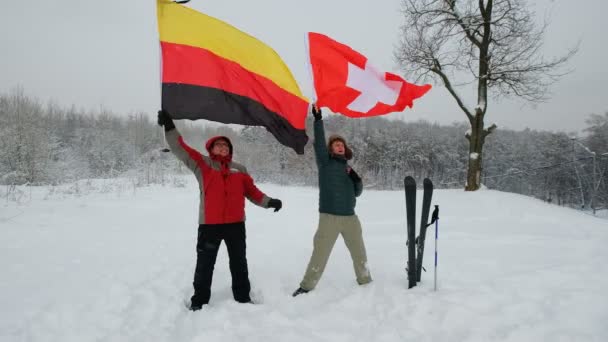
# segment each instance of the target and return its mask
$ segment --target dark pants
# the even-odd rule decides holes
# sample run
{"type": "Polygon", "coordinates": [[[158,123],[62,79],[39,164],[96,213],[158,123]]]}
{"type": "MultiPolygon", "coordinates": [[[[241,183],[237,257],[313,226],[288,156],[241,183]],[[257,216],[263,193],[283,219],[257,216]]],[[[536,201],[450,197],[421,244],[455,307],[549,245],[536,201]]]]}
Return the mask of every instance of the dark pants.
{"type": "Polygon", "coordinates": [[[232,278],[232,291],[235,300],[242,303],[250,302],[250,284],[248,276],[248,271],[246,255],[246,240],[245,225],[243,221],[238,223],[222,224],[209,224],[199,225],[198,231],[197,250],[197,260],[193,283],[194,289],[194,294],[192,297],[192,303],[200,305],[209,303],[213,273],[216,260],[220,245],[222,240],[225,242],[229,257],[229,265],[232,278]]]}

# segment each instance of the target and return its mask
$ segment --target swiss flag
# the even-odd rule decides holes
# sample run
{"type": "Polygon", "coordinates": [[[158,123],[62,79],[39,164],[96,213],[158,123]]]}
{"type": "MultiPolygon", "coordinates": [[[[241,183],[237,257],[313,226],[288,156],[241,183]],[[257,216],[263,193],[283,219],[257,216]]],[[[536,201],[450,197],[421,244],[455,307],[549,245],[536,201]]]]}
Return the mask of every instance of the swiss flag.
{"type": "Polygon", "coordinates": [[[421,86],[409,83],[399,76],[388,72],[380,72],[371,65],[366,57],[347,46],[319,33],[309,32],[308,37],[310,63],[314,80],[314,86],[317,98],[316,102],[318,107],[327,107],[333,111],[351,117],[365,117],[403,111],[407,107],[413,107],[413,100],[422,96],[431,89],[431,85],[427,84],[421,86]]]}

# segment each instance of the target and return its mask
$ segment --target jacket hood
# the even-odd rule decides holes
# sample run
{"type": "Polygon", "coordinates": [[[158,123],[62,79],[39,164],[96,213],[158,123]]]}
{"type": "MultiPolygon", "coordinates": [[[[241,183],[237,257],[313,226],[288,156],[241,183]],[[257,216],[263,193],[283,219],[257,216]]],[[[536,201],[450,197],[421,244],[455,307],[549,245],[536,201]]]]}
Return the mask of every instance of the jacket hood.
{"type": "Polygon", "coordinates": [[[207,140],[206,144],[206,148],[208,152],[211,156],[212,152],[211,152],[213,145],[216,141],[221,139],[227,141],[227,142],[229,146],[229,155],[232,156],[233,154],[233,146],[230,139],[228,137],[224,136],[215,136],[207,140]]]}

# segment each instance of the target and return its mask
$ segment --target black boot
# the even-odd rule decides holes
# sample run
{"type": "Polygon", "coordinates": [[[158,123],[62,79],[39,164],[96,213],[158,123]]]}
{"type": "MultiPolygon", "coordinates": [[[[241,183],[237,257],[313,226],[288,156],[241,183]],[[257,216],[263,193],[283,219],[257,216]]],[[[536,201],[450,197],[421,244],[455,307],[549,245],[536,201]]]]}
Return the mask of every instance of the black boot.
{"type": "Polygon", "coordinates": [[[302,288],[300,287],[291,295],[294,297],[298,296],[298,295],[307,293],[310,291],[302,288]]]}
{"type": "Polygon", "coordinates": [[[198,299],[196,295],[193,295],[191,299],[191,303],[189,307],[190,310],[193,311],[197,311],[202,309],[203,305],[207,304],[203,302],[202,302],[198,299]]]}
{"type": "Polygon", "coordinates": [[[203,305],[202,304],[198,305],[200,304],[191,304],[190,309],[189,307],[190,311],[196,311],[201,310],[203,305]]]}

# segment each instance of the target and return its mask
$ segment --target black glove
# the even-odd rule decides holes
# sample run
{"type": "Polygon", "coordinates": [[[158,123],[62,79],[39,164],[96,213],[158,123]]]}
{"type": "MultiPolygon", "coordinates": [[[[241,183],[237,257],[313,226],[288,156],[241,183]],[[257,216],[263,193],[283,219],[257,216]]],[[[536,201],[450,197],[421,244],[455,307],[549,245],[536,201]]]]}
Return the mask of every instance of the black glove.
{"type": "Polygon", "coordinates": [[[279,211],[282,207],[282,201],[278,199],[270,199],[268,202],[268,208],[274,208],[274,212],[275,212],[279,211]]]}
{"type": "Polygon", "coordinates": [[[164,126],[165,130],[165,131],[169,131],[175,128],[175,126],[171,117],[168,112],[164,110],[160,110],[159,112],[158,110],[158,125],[160,126],[164,126]]]}
{"type": "Polygon", "coordinates": [[[322,120],[322,114],[321,109],[316,107],[316,105],[313,105],[312,108],[312,113],[316,121],[322,120]]]}
{"type": "Polygon", "coordinates": [[[356,182],[361,182],[361,179],[359,175],[352,169],[351,168],[349,174],[348,172],[349,177],[354,181],[352,182],[358,183],[356,182]]]}

